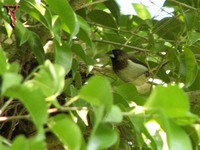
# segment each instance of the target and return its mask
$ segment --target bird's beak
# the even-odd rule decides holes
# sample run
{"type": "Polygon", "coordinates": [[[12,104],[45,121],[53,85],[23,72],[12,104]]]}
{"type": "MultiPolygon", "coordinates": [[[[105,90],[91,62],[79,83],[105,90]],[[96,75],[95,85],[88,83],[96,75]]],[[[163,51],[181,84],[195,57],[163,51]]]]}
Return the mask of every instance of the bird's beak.
{"type": "Polygon", "coordinates": [[[110,51],[106,53],[110,58],[114,58],[115,57],[112,51],[110,51]]]}

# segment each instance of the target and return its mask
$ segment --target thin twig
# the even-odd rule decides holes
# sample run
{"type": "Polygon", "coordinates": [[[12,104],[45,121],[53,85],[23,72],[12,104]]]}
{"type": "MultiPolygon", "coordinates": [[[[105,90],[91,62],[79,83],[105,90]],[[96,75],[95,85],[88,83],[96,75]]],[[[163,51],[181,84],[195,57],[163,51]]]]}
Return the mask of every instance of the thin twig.
{"type": "Polygon", "coordinates": [[[118,32],[122,32],[130,34],[144,39],[147,41],[148,39],[145,37],[143,37],[131,31],[120,29],[109,27],[96,23],[92,22],[88,22],[88,24],[92,25],[97,26],[108,29],[118,32]]]}
{"type": "Polygon", "coordinates": [[[0,115],[3,113],[8,106],[13,100],[13,98],[11,98],[7,101],[6,102],[0,110],[0,115]]]}
{"type": "Polygon", "coordinates": [[[24,119],[28,119],[32,116],[28,115],[22,115],[18,116],[11,116],[7,117],[9,116],[0,117],[0,122],[8,121],[15,120],[24,119]]]}
{"type": "Polygon", "coordinates": [[[95,5],[99,3],[102,3],[109,0],[98,0],[98,1],[87,3],[83,5],[79,8],[74,11],[84,8],[94,5],[95,5]]]}
{"type": "Polygon", "coordinates": [[[66,106],[68,106],[79,99],[79,96],[76,96],[72,98],[66,103],[66,106]]]}
{"type": "Polygon", "coordinates": [[[129,48],[139,51],[144,52],[148,52],[149,50],[137,47],[128,45],[115,42],[103,40],[92,39],[94,40],[91,41],[96,42],[108,44],[114,45],[122,47],[129,48]]]}
{"type": "Polygon", "coordinates": [[[168,0],[174,3],[178,4],[186,8],[192,9],[193,10],[197,10],[197,9],[188,5],[178,1],[174,0],[168,0]]]}
{"type": "Polygon", "coordinates": [[[83,110],[87,110],[90,108],[84,107],[60,107],[62,108],[57,109],[59,108],[52,108],[48,110],[48,113],[52,114],[51,113],[65,112],[70,110],[71,111],[83,110]]]}

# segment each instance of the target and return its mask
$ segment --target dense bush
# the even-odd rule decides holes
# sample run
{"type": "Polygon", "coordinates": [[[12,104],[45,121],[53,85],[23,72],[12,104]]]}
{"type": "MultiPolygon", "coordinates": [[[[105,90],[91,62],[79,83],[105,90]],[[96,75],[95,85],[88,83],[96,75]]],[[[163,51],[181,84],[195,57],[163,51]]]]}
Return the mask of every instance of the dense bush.
{"type": "Polygon", "coordinates": [[[18,3],[13,0],[1,0],[0,7],[1,24],[0,29],[1,36],[0,59],[0,150],[42,150],[46,149],[93,150],[113,149],[117,150],[142,149],[157,149],[186,150],[199,149],[199,123],[200,83],[199,64],[200,28],[199,1],[175,0],[166,0],[164,6],[173,8],[174,12],[168,17],[158,20],[151,16],[146,7],[141,4],[133,5],[137,15],[124,15],[120,13],[120,9],[116,1],[110,0],[22,0],[18,3]],[[159,83],[153,85],[150,93],[141,94],[136,89],[135,85],[121,81],[112,71],[108,52],[115,48],[120,48],[147,64],[149,70],[155,70],[151,72],[152,79],[159,79],[159,83]],[[8,6],[12,10],[13,16],[8,10],[8,6]],[[14,12],[16,5],[20,5],[18,9],[14,12]]]}

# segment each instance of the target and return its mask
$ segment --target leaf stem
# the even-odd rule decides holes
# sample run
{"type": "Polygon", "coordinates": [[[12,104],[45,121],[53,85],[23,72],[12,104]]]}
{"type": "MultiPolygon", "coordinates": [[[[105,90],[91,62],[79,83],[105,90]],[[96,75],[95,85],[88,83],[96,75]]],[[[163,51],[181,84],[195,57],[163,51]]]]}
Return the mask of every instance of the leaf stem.
{"type": "Polygon", "coordinates": [[[73,103],[79,99],[79,96],[76,96],[72,98],[64,105],[67,106],[68,106],[73,103]]]}

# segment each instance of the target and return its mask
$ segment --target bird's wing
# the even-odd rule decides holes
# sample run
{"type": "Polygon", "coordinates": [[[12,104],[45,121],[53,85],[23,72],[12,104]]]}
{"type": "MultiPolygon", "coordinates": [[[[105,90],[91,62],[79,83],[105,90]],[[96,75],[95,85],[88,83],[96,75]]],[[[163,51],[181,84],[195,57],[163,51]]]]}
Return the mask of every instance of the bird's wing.
{"type": "Polygon", "coordinates": [[[148,68],[146,64],[142,62],[135,58],[131,57],[129,59],[134,62],[138,64],[140,64],[148,68]]]}

